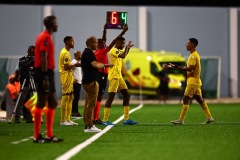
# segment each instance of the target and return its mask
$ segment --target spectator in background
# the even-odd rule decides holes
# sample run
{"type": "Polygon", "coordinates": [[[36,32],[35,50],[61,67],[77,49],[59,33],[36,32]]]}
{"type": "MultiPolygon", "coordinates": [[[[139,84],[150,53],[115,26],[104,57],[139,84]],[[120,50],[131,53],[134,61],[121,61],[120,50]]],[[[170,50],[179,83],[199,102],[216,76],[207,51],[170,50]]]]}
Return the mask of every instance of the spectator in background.
{"type": "Polygon", "coordinates": [[[168,68],[167,69],[167,65],[165,62],[162,66],[162,70],[161,71],[157,73],[157,77],[158,77],[160,81],[159,85],[157,89],[157,94],[160,102],[163,102],[163,104],[166,104],[166,100],[168,99],[169,85],[168,86],[169,82],[169,79],[167,70],[168,68]]]}
{"type": "Polygon", "coordinates": [[[73,84],[74,80],[73,71],[72,69],[76,67],[80,67],[80,63],[78,62],[73,65],[71,63],[71,59],[70,52],[69,52],[71,48],[74,48],[74,41],[73,37],[69,36],[66,36],[64,39],[65,47],[61,50],[59,58],[59,67],[60,79],[62,86],[62,98],[60,107],[61,109],[61,118],[60,125],[77,125],[79,124],[72,121],[71,122],[72,103],[74,98],[73,93],[73,84]]]}
{"type": "MultiPolygon", "coordinates": [[[[102,38],[99,38],[98,41],[98,49],[94,51],[94,54],[98,62],[100,62],[106,64],[108,63],[108,53],[110,50],[115,45],[115,41],[117,37],[119,37],[123,36],[128,29],[128,27],[127,25],[123,27],[123,31],[107,46],[106,45],[107,38],[106,36],[107,30],[106,26],[107,26],[105,23],[104,27],[103,34],[102,38]]],[[[97,100],[96,106],[94,110],[94,119],[93,123],[96,124],[102,124],[102,122],[100,118],[100,115],[101,103],[103,95],[104,95],[107,84],[108,70],[108,68],[103,68],[105,69],[100,69],[98,70],[99,76],[98,82],[99,86],[99,88],[97,100]]]]}
{"type": "MultiPolygon", "coordinates": [[[[82,118],[82,116],[79,112],[78,107],[81,91],[82,77],[82,68],[80,67],[74,67],[73,69],[74,79],[75,79],[73,84],[74,98],[72,104],[72,112],[71,117],[74,118],[82,118]]],[[[78,63],[80,63],[81,57],[81,52],[79,51],[75,51],[74,55],[74,59],[72,60],[71,64],[74,65],[78,63]]]]}
{"type": "MultiPolygon", "coordinates": [[[[9,77],[9,82],[6,86],[6,111],[7,115],[6,120],[7,122],[11,122],[12,115],[15,107],[18,96],[19,96],[20,88],[16,81],[15,76],[15,74],[11,74],[9,77]]],[[[19,115],[15,115],[15,123],[20,123],[20,119],[19,121],[20,116],[19,115]]]]}

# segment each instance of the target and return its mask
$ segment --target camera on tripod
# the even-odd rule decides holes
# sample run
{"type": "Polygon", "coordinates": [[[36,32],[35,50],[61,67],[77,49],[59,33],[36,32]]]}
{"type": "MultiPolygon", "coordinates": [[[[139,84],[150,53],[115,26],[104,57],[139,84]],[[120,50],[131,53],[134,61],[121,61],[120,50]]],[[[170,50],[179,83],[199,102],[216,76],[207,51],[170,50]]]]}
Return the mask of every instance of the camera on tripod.
{"type": "Polygon", "coordinates": [[[30,56],[29,55],[22,57],[19,61],[19,67],[20,73],[20,77],[25,78],[27,78],[25,77],[31,75],[35,72],[33,71],[34,65],[34,56],[30,56]]]}

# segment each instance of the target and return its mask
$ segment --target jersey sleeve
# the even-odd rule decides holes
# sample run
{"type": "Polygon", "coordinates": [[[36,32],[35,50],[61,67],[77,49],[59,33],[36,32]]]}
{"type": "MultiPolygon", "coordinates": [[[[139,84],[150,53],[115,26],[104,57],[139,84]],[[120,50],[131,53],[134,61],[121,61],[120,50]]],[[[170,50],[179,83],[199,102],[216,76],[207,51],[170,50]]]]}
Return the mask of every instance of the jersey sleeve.
{"type": "Polygon", "coordinates": [[[116,48],[112,48],[110,51],[110,55],[115,56],[113,57],[118,57],[120,53],[120,51],[116,48]]]}
{"type": "Polygon", "coordinates": [[[196,56],[195,55],[191,55],[189,59],[188,64],[190,66],[194,66],[196,63],[196,56]]]}
{"type": "Polygon", "coordinates": [[[64,53],[63,56],[63,61],[64,59],[63,63],[64,65],[67,64],[71,63],[70,55],[68,53],[64,53]]]}
{"type": "Polygon", "coordinates": [[[48,50],[50,43],[50,39],[51,41],[50,37],[46,36],[40,44],[40,51],[48,51],[48,50]]]}

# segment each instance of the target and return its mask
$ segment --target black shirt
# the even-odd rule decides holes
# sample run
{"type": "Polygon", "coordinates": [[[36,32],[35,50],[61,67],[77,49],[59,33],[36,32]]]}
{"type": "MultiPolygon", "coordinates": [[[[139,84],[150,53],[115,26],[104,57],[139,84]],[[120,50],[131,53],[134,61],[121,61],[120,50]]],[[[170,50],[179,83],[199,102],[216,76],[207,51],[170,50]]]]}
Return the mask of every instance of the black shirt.
{"type": "Polygon", "coordinates": [[[83,72],[82,84],[86,84],[91,82],[99,80],[98,79],[98,69],[92,66],[90,62],[97,61],[95,56],[92,50],[91,50],[87,48],[86,47],[82,54],[81,58],[82,74],[83,72]]]}

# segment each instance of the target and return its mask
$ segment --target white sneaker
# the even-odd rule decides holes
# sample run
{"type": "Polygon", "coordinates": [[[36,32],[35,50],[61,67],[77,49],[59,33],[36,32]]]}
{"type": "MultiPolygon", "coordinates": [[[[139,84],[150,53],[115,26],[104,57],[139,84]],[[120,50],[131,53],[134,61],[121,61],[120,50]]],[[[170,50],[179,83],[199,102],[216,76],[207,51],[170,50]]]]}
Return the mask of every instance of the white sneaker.
{"type": "Polygon", "coordinates": [[[67,121],[63,121],[65,122],[60,122],[60,125],[73,125],[73,124],[67,121]]]}
{"type": "Polygon", "coordinates": [[[214,118],[212,117],[208,117],[210,118],[206,118],[206,121],[202,124],[208,124],[214,122],[214,118]]]}
{"type": "Polygon", "coordinates": [[[74,124],[72,125],[78,125],[78,123],[76,123],[70,120],[70,121],[67,122],[74,124]]]}
{"type": "Polygon", "coordinates": [[[102,130],[97,128],[94,124],[93,126],[83,130],[85,131],[83,132],[101,132],[102,130]]]}
{"type": "Polygon", "coordinates": [[[184,124],[184,121],[180,119],[176,119],[176,120],[171,121],[171,123],[176,124],[184,124]]]}

